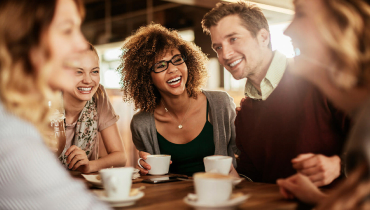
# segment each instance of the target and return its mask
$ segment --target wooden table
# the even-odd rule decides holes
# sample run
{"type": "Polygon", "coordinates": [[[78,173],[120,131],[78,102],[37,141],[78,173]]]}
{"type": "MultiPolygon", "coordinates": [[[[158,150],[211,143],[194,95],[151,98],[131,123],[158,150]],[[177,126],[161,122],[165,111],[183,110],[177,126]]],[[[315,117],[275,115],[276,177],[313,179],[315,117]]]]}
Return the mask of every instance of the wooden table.
{"type": "MultiPolygon", "coordinates": [[[[164,183],[157,184],[141,183],[140,179],[133,182],[132,188],[138,188],[145,185],[144,193],[145,193],[144,197],[137,201],[135,205],[127,207],[117,208],[115,209],[125,209],[146,210],[153,209],[157,210],[168,209],[180,209],[189,210],[193,208],[184,203],[183,199],[189,193],[195,193],[194,185],[192,181],[183,181],[164,183]]],[[[238,209],[272,210],[281,210],[304,209],[310,209],[310,207],[295,201],[290,201],[283,199],[279,192],[278,186],[274,184],[258,183],[249,182],[244,180],[233,189],[233,193],[241,192],[244,194],[249,194],[252,196],[244,202],[238,209]]],[[[148,178],[154,176],[144,176],[140,178],[148,178]]],[[[80,179],[85,179],[77,177],[80,179]]]]}

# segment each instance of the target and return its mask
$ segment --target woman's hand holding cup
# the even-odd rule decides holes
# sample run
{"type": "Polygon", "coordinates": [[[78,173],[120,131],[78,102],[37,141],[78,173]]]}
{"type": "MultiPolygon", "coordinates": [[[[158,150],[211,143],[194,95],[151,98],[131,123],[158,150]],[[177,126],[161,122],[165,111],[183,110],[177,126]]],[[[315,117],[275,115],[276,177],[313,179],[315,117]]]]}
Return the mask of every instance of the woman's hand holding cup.
{"type": "Polygon", "coordinates": [[[137,166],[140,171],[140,174],[143,175],[151,174],[152,175],[163,175],[168,173],[169,171],[169,166],[172,162],[171,160],[171,156],[169,155],[162,154],[152,155],[146,152],[140,151],[139,154],[140,158],[138,160],[138,166],[137,166]]]}
{"type": "Polygon", "coordinates": [[[135,167],[140,170],[140,174],[142,175],[146,175],[148,174],[148,170],[152,169],[151,168],[151,166],[143,160],[146,160],[148,155],[152,155],[151,154],[143,151],[139,151],[139,157],[140,157],[138,161],[138,165],[135,167]],[[141,165],[142,167],[139,166],[141,165]]]}

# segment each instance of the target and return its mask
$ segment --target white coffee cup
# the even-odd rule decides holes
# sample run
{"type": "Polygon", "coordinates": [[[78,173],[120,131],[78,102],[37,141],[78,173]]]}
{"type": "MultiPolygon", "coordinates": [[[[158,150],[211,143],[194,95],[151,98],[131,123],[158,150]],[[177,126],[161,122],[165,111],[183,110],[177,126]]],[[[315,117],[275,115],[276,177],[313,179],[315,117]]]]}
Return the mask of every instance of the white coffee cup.
{"type": "Polygon", "coordinates": [[[211,173],[218,173],[222,174],[227,175],[229,174],[232,162],[232,157],[228,156],[225,156],[216,155],[212,156],[208,156],[203,159],[205,167],[205,171],[211,173]]]}
{"type": "Polygon", "coordinates": [[[108,197],[112,199],[124,199],[129,197],[129,194],[131,189],[132,181],[133,167],[122,167],[118,168],[109,168],[100,170],[99,172],[101,176],[103,185],[106,192],[107,196],[108,197]]]}
{"type": "Polygon", "coordinates": [[[194,179],[195,191],[197,195],[199,203],[210,204],[218,204],[222,203],[226,201],[230,198],[232,191],[232,177],[227,175],[210,173],[199,172],[194,174],[193,179],[194,179]]]}
{"type": "Polygon", "coordinates": [[[171,159],[171,156],[169,155],[159,154],[161,155],[148,155],[146,160],[139,158],[138,163],[138,165],[142,168],[143,168],[140,163],[140,160],[143,160],[151,166],[151,168],[148,172],[148,174],[155,175],[163,175],[168,173],[171,159]]]}

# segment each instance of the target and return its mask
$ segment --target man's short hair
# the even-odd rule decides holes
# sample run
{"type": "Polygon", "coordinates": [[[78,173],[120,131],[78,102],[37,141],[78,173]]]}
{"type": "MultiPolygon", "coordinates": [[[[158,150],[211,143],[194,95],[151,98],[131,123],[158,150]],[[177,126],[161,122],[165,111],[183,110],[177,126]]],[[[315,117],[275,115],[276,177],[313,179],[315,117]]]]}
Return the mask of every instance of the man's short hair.
{"type": "MultiPolygon", "coordinates": [[[[252,36],[256,37],[258,32],[263,28],[267,30],[270,36],[269,26],[267,20],[262,12],[262,10],[254,4],[243,1],[239,1],[235,3],[227,2],[222,2],[215,4],[217,6],[207,13],[205,15],[202,20],[202,26],[203,30],[206,34],[210,34],[210,28],[216,25],[223,18],[230,15],[238,15],[242,21],[242,25],[244,25],[248,31],[252,34],[252,36]]],[[[268,47],[271,49],[271,35],[270,40],[268,47]]]]}

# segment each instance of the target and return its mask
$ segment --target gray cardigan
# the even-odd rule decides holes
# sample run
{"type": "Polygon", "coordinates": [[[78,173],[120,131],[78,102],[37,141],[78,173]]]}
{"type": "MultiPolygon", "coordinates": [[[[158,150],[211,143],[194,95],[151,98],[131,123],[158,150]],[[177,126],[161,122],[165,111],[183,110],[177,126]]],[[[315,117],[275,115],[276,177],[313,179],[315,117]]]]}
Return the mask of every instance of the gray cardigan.
{"type": "MultiPolygon", "coordinates": [[[[236,115],[235,112],[235,104],[230,96],[226,92],[220,91],[203,91],[209,103],[209,108],[210,122],[213,126],[213,130],[215,149],[215,155],[224,155],[233,157],[233,164],[236,169],[236,162],[234,154],[239,154],[239,151],[236,146],[235,139],[235,127],[234,123],[236,115]]],[[[160,151],[157,138],[157,132],[155,124],[154,114],[147,112],[138,112],[133,117],[131,124],[131,129],[133,142],[138,150],[147,152],[151,154],[160,154],[160,151]]]]}

